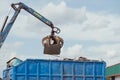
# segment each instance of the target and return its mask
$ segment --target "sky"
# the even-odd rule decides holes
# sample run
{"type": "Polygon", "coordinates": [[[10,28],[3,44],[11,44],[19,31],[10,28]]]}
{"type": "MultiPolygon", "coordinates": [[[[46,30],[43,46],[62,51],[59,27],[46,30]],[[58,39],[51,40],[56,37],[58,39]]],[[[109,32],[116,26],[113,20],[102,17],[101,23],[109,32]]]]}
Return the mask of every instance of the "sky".
{"type": "MultiPolygon", "coordinates": [[[[119,63],[120,57],[120,15],[119,6],[120,0],[33,0],[3,0],[0,4],[0,28],[2,27],[4,20],[4,19],[7,15],[11,7],[10,6],[11,3],[23,2],[23,3],[32,8],[42,15],[46,17],[49,20],[53,22],[53,24],[61,29],[61,33],[60,34],[56,34],[64,39],[64,45],[61,50],[61,54],[58,56],[52,56],[43,54],[43,50],[44,48],[42,45],[41,40],[48,35],[50,35],[50,30],[49,26],[46,25],[24,10],[21,11],[10,31],[10,32],[1,49],[0,50],[0,76],[2,76],[2,71],[7,68],[6,67],[6,62],[12,58],[17,57],[23,60],[30,58],[31,59],[56,59],[71,58],[73,59],[79,57],[85,57],[92,60],[101,60],[105,61],[107,66],[108,66],[119,63]]],[[[12,8],[9,15],[9,21],[14,12],[12,8]]]]}

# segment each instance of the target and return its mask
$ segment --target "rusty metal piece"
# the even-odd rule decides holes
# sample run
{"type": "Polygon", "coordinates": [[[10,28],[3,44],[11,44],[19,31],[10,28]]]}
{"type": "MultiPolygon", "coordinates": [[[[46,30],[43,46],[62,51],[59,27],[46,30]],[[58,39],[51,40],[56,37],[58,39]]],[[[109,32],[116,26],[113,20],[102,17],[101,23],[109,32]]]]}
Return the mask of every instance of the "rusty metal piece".
{"type": "Polygon", "coordinates": [[[59,55],[62,47],[64,43],[63,39],[61,37],[57,36],[54,36],[50,37],[52,36],[47,36],[42,39],[42,43],[44,47],[44,54],[57,55],[59,55]]]}

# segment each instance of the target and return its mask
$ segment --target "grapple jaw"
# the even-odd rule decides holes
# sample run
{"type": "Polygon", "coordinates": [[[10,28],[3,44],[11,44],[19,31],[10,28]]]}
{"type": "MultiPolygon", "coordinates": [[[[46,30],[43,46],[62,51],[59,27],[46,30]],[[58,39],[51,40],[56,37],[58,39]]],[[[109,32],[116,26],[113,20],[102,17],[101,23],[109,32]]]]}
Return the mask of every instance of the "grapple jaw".
{"type": "Polygon", "coordinates": [[[47,36],[42,39],[42,43],[44,47],[44,54],[55,55],[59,55],[61,51],[62,45],[63,47],[64,42],[62,38],[58,36],[51,36],[53,37],[49,36],[47,36]]]}

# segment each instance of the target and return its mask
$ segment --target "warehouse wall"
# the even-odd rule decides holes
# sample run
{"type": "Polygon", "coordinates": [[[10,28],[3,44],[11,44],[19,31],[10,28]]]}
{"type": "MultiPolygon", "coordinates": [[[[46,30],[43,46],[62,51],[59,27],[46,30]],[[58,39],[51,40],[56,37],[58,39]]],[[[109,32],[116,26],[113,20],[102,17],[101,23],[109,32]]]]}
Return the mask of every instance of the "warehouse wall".
{"type": "Polygon", "coordinates": [[[116,77],[115,76],[115,80],[120,80],[120,76],[116,77]]]}

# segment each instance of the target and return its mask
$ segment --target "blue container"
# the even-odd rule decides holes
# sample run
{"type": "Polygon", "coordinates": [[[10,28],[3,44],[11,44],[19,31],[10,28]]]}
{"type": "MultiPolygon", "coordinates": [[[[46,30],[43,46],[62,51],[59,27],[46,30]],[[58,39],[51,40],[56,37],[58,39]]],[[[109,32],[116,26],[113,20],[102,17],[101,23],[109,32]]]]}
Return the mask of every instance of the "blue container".
{"type": "Polygon", "coordinates": [[[28,59],[26,60],[20,64],[16,66],[14,66],[11,68],[7,69],[3,71],[3,80],[105,80],[105,67],[106,65],[104,61],[80,61],[64,60],[50,60],[34,59],[36,60],[30,59],[28,59]]]}

